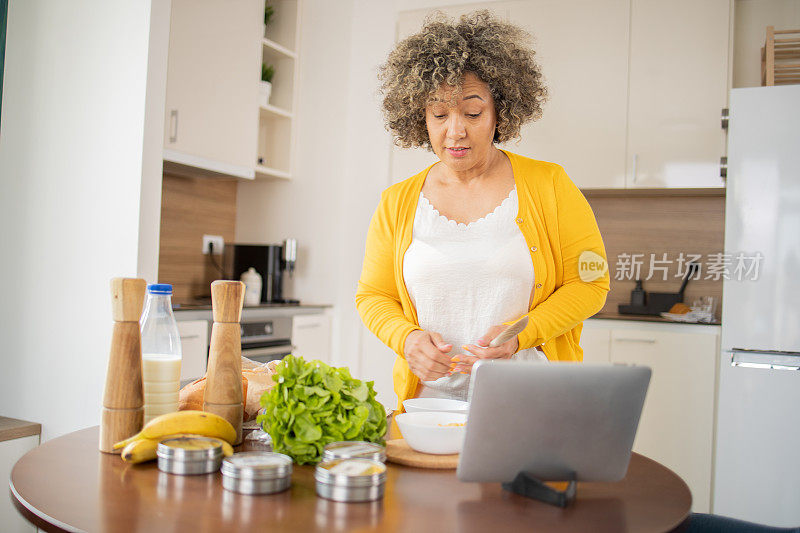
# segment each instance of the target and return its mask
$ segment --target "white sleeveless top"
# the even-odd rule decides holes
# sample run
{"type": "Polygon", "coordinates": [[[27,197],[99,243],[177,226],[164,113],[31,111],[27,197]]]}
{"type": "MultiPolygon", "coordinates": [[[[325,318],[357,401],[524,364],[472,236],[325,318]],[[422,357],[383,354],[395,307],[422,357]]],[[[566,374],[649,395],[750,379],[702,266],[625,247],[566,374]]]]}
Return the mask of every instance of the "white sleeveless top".
{"type": "MultiPolygon", "coordinates": [[[[449,355],[470,354],[460,347],[475,343],[490,327],[518,318],[528,312],[529,300],[534,282],[533,264],[523,235],[515,222],[519,204],[515,187],[506,199],[489,214],[468,224],[458,223],[440,214],[421,192],[413,225],[412,241],[403,258],[404,281],[416,310],[420,326],[425,330],[441,334],[444,342],[454,345],[449,355]]],[[[468,400],[469,375],[456,374],[423,383],[422,396],[468,400]]],[[[532,348],[516,353],[518,359],[547,360],[542,353],[532,348]]]]}

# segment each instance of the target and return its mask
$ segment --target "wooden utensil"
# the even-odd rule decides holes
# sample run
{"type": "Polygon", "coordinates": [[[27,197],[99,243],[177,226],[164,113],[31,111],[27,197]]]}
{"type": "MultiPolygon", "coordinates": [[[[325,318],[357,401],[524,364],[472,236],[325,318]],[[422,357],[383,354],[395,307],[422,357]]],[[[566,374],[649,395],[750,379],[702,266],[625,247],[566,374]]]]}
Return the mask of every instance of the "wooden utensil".
{"type": "Polygon", "coordinates": [[[244,298],[244,284],[239,281],[216,280],[211,285],[213,320],[203,410],[219,415],[229,421],[237,431],[237,444],[242,443],[242,426],[244,414],[241,357],[241,330],[240,321],[244,298]]]}
{"type": "Polygon", "coordinates": [[[529,317],[526,315],[519,320],[509,326],[490,342],[489,347],[496,347],[501,345],[508,341],[525,329],[528,323],[529,317]]]}
{"type": "Polygon", "coordinates": [[[440,469],[453,469],[457,468],[460,454],[444,455],[439,455],[422,453],[414,450],[408,445],[404,439],[386,440],[386,456],[388,461],[403,465],[423,468],[440,469]]]}
{"type": "Polygon", "coordinates": [[[100,452],[120,454],[120,450],[113,450],[113,444],[134,435],[142,429],[144,413],[143,409],[144,401],[142,370],[141,338],[139,325],[146,289],[146,283],[144,279],[122,278],[113,278],[111,282],[112,314],[114,322],[101,417],[99,444],[100,452]]]}

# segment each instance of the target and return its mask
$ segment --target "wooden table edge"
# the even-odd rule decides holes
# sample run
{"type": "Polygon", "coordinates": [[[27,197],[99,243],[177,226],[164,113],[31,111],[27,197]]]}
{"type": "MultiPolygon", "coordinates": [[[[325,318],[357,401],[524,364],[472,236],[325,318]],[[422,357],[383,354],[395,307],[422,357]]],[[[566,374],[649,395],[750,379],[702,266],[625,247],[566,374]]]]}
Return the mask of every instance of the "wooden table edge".
{"type": "Polygon", "coordinates": [[[38,528],[48,532],[59,533],[81,533],[81,530],[72,527],[52,517],[33,508],[17,491],[10,477],[9,482],[9,492],[10,498],[14,506],[21,515],[30,523],[38,528]]]}

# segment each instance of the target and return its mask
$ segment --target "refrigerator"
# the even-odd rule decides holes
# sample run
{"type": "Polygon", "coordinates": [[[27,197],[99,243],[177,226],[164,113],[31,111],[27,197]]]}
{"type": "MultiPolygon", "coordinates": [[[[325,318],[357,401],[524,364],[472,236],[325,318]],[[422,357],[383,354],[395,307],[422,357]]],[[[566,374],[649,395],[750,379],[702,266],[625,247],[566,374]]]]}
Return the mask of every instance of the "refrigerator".
{"type": "Polygon", "coordinates": [[[724,256],[729,262],[728,278],[723,280],[721,355],[719,368],[715,443],[713,513],[773,526],[800,526],[800,85],[733,89],[730,98],[724,256]]]}

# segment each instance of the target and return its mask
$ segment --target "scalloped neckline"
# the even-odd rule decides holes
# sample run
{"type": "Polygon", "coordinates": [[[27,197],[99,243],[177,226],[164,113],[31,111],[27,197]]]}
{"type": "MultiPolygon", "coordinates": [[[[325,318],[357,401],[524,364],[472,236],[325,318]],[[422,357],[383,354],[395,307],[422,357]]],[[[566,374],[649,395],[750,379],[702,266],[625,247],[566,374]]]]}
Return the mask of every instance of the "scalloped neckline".
{"type": "Polygon", "coordinates": [[[420,204],[434,214],[438,220],[443,222],[452,227],[466,230],[493,218],[510,203],[511,203],[516,195],[516,184],[511,190],[506,198],[490,212],[480,218],[465,224],[451,219],[439,212],[427,198],[421,190],[420,193],[420,204]]]}

